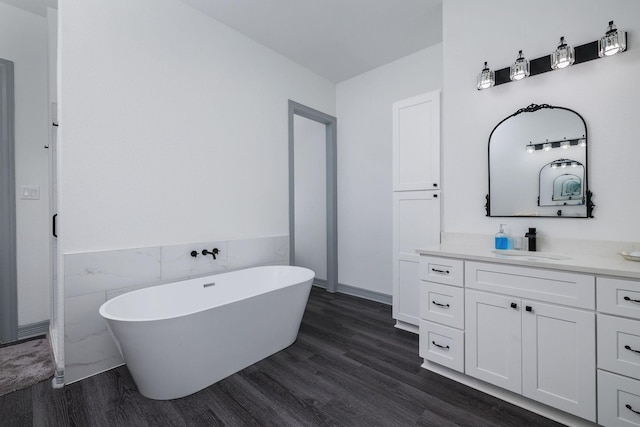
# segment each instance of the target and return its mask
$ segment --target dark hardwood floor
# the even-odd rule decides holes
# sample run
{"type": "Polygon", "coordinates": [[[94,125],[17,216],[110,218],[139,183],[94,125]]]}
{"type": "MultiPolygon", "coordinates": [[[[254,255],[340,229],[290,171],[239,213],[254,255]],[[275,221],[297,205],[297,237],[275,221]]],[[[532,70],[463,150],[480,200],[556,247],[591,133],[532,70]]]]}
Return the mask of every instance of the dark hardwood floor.
{"type": "Polygon", "coordinates": [[[7,426],[306,426],[323,425],[352,426],[555,426],[559,424],[420,368],[417,336],[394,328],[389,306],[341,294],[331,294],[313,288],[297,341],[288,348],[191,396],[171,401],[154,401],[140,395],[126,367],[120,367],[67,386],[60,390],[53,390],[49,381],[0,397],[0,425],[7,426]]]}

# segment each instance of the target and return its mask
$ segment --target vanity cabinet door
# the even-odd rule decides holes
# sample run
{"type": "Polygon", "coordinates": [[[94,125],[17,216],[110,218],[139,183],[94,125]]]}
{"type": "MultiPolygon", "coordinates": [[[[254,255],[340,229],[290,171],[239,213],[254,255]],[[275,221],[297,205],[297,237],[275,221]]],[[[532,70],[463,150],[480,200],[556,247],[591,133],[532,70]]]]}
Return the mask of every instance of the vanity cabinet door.
{"type": "Polygon", "coordinates": [[[517,393],[521,393],[521,327],[520,300],[516,298],[470,290],[465,290],[465,373],[471,376],[517,393]]]}
{"type": "Polygon", "coordinates": [[[596,413],[595,314],[591,312],[553,305],[522,300],[522,394],[535,400],[592,421],[596,421],[596,413]]]}

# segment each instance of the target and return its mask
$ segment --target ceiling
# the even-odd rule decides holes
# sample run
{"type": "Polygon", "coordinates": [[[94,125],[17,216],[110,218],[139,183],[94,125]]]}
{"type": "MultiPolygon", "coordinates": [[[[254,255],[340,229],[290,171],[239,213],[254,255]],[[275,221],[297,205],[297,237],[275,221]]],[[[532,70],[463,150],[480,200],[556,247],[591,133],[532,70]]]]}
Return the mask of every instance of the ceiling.
{"type": "MultiPolygon", "coordinates": [[[[442,0],[178,0],[236,30],[263,45],[335,83],[342,81],[396,60],[442,41],[442,0]]],[[[57,7],[57,0],[0,0],[5,3],[46,17],[46,7],[57,7]]]]}
{"type": "Polygon", "coordinates": [[[231,27],[288,58],[335,83],[342,81],[401,58],[442,41],[442,0],[179,0],[231,27]]]}

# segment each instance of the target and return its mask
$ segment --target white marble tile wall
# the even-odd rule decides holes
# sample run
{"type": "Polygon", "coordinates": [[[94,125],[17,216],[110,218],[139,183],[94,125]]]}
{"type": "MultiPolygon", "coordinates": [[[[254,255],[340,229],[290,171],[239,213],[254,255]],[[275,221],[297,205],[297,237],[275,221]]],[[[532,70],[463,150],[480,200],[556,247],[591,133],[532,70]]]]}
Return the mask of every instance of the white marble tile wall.
{"type": "Polygon", "coordinates": [[[119,294],[137,289],[189,278],[260,265],[287,265],[289,260],[289,235],[264,238],[210,242],[202,242],[180,245],[70,254],[64,256],[65,270],[65,383],[70,383],[121,365],[123,360],[119,351],[98,311],[101,304],[119,294]],[[211,255],[203,256],[201,250],[218,248],[219,252],[215,261],[211,255]],[[194,250],[199,253],[195,258],[189,254],[194,250]]]}

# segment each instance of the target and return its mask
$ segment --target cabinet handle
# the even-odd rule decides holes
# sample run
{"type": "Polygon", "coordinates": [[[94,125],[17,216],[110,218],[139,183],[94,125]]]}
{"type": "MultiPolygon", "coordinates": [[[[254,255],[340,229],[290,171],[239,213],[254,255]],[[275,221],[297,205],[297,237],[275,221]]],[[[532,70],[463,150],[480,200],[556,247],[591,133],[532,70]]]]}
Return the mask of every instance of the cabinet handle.
{"type": "Polygon", "coordinates": [[[445,346],[437,344],[435,341],[432,341],[432,344],[440,348],[447,350],[448,350],[451,348],[447,345],[445,346]]]}
{"type": "Polygon", "coordinates": [[[630,302],[640,303],[640,300],[634,299],[629,298],[631,297],[625,296],[623,299],[626,301],[632,301],[630,302]]]}
{"type": "Polygon", "coordinates": [[[624,348],[628,350],[636,353],[640,353],[640,350],[636,350],[631,348],[629,345],[625,345],[624,348]]]}
{"type": "Polygon", "coordinates": [[[640,416],[640,412],[633,409],[631,405],[630,404],[626,404],[625,407],[629,410],[635,413],[635,414],[639,414],[640,416]]]}
{"type": "Polygon", "coordinates": [[[432,301],[433,304],[437,306],[442,307],[448,308],[451,306],[447,303],[448,304],[442,304],[435,301],[432,301]]]}
{"type": "Polygon", "coordinates": [[[528,312],[532,312],[532,307],[527,305],[525,308],[526,311],[528,312]]]}
{"type": "Polygon", "coordinates": [[[517,303],[512,302],[510,305],[511,308],[516,309],[517,309],[518,306],[517,303]]]}
{"type": "Polygon", "coordinates": [[[434,272],[448,274],[451,272],[448,270],[443,270],[434,268],[430,269],[434,272]]]}

